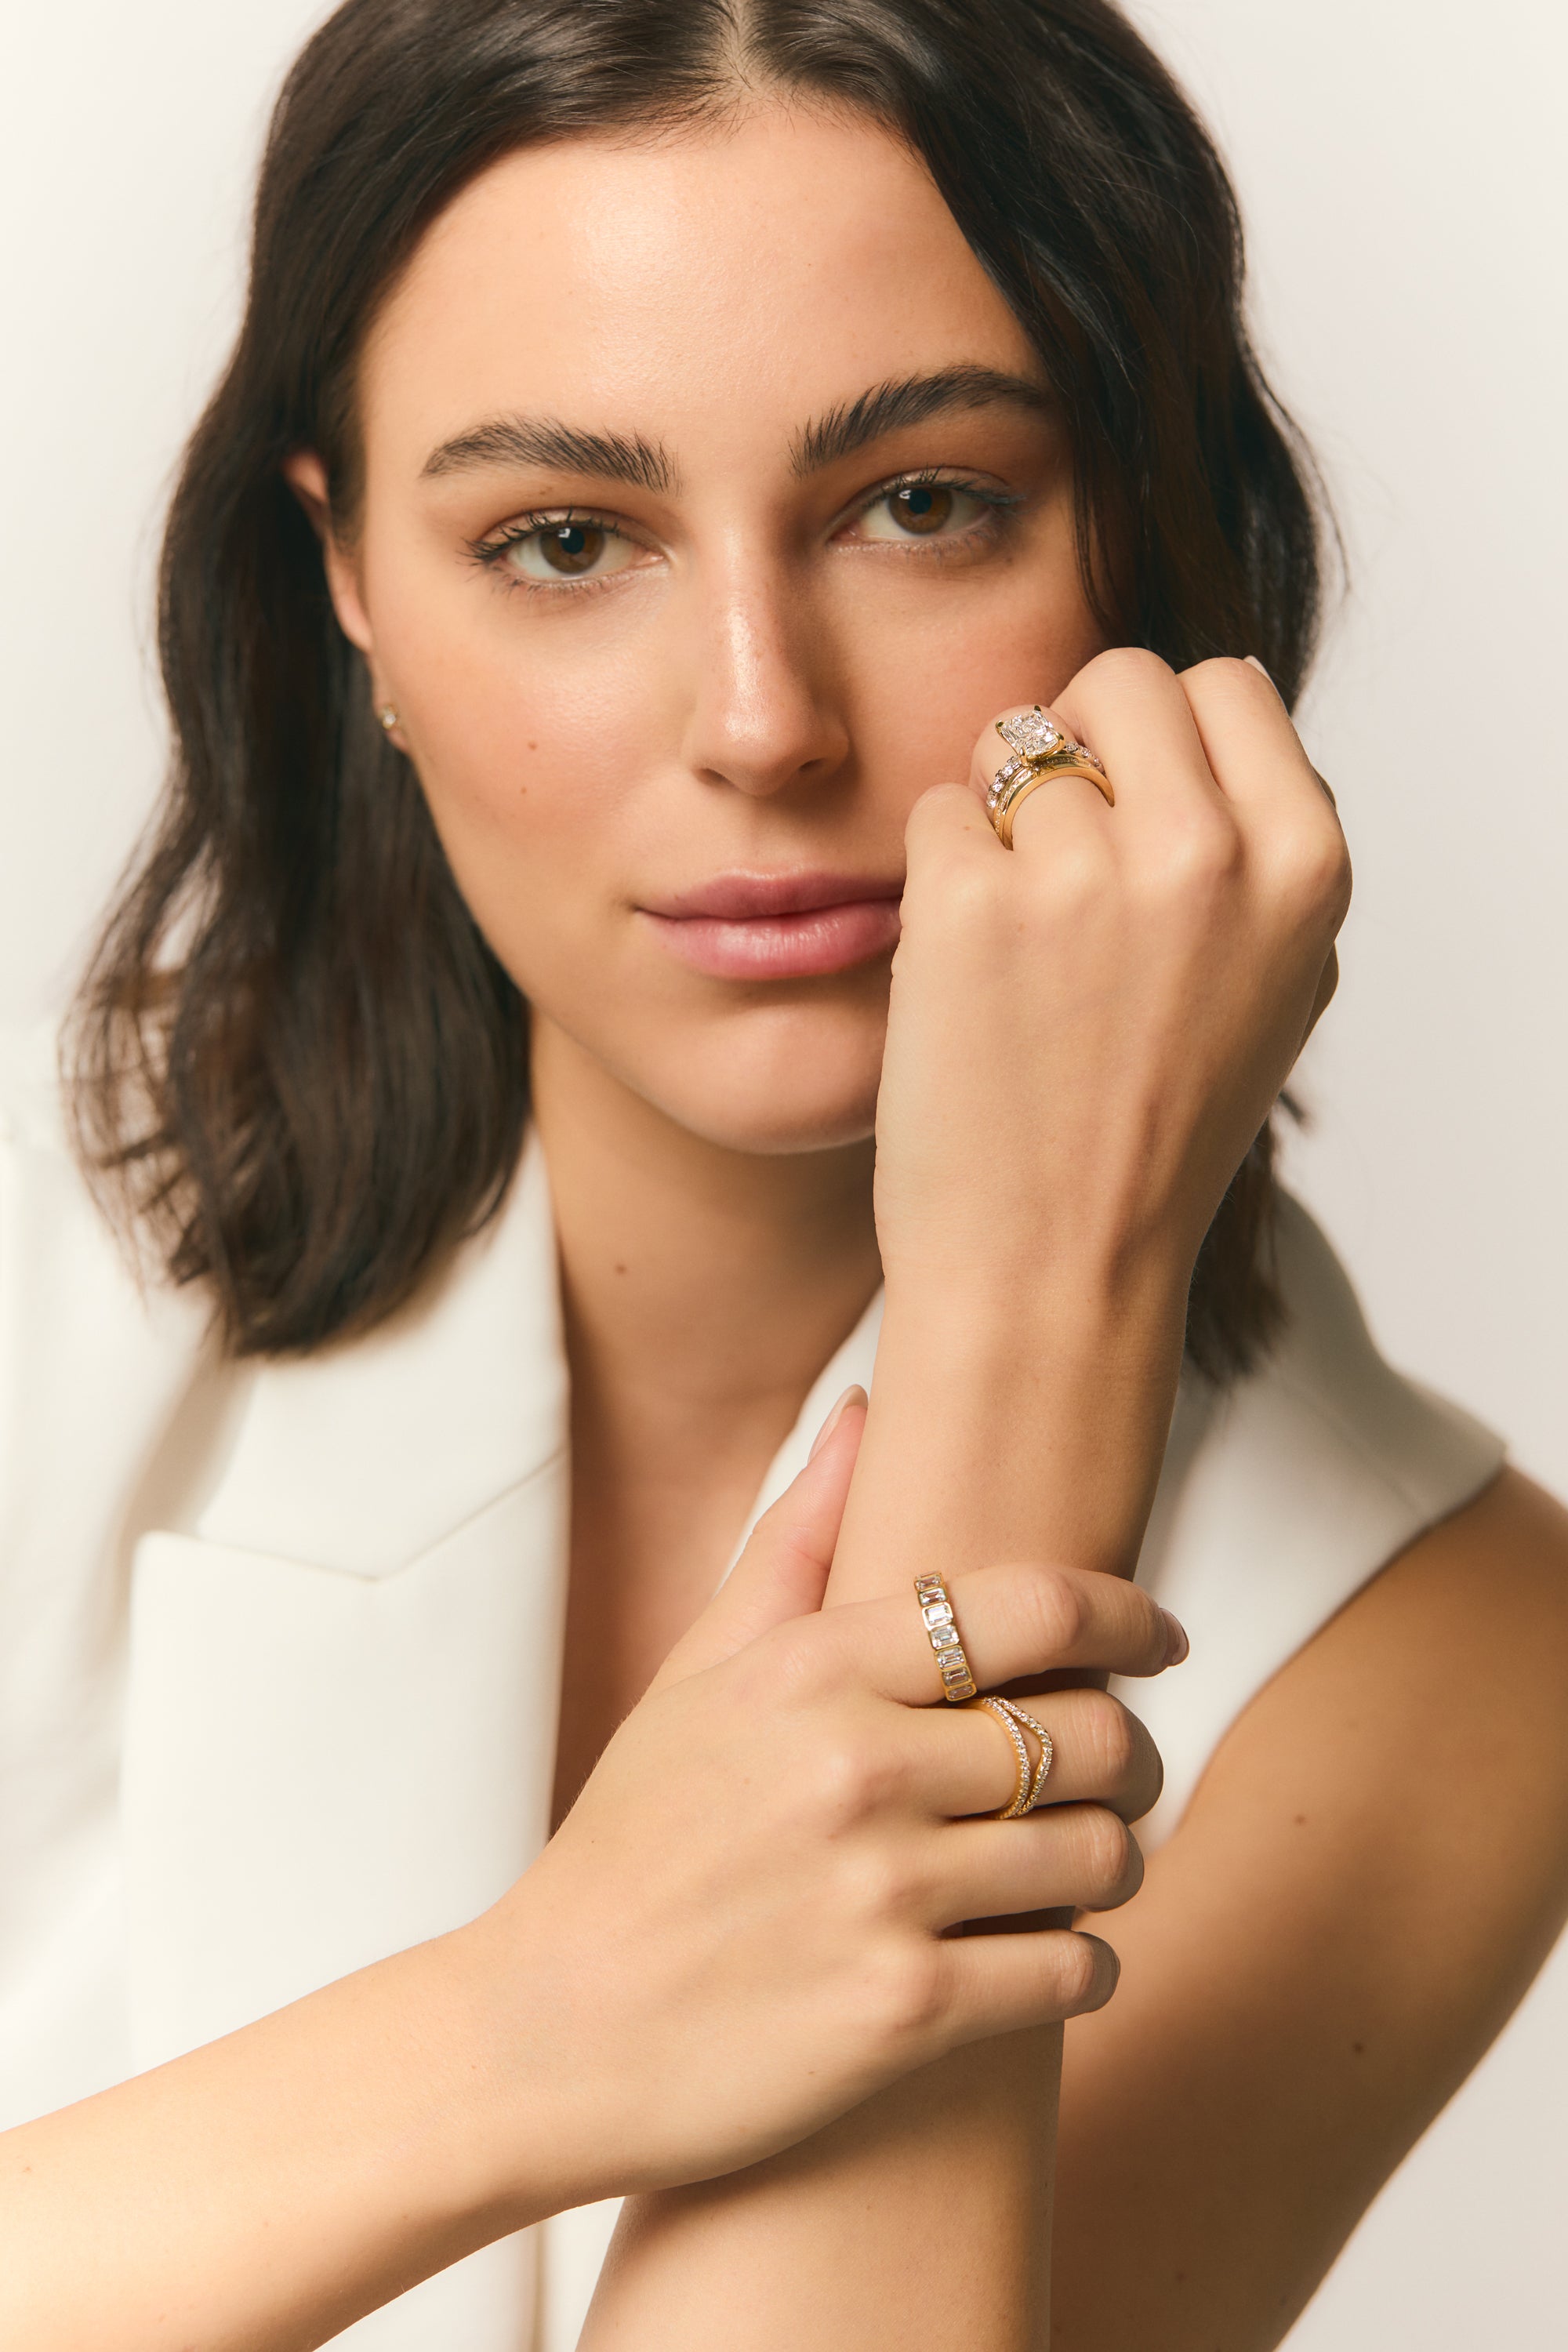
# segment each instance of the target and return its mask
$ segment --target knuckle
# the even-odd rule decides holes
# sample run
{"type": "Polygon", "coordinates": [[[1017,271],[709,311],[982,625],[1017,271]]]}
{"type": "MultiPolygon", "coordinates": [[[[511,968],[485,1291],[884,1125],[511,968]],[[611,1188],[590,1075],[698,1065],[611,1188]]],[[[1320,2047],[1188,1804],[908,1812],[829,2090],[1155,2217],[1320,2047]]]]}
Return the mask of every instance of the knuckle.
{"type": "Polygon", "coordinates": [[[1107,1978],[1114,1984],[1114,1972],[1106,1970],[1105,1956],[1108,1949],[1098,1938],[1067,1931],[1055,1937],[1050,1958],[1052,2003],[1067,2015],[1099,2007],[1109,1995],[1107,1978]]]}
{"type": "Polygon", "coordinates": [[[1156,855],[1145,867],[1145,887],[1157,898],[1188,902],[1207,900],[1218,888],[1235,882],[1242,868],[1242,841],[1237,826],[1222,807],[1196,803],[1183,810],[1162,827],[1156,855]]]}
{"type": "Polygon", "coordinates": [[[1116,691],[1167,681],[1174,675],[1169,664],[1148,649],[1135,646],[1110,647],[1096,656],[1078,675],[1072,683],[1075,691],[1087,684],[1116,691]]]}
{"type": "Polygon", "coordinates": [[[1203,703],[1234,702],[1242,697],[1253,700],[1265,696],[1271,704],[1279,705],[1279,698],[1268,679],[1240,656],[1209,656],[1181,673],[1181,682],[1194,708],[1203,703]]]}
{"type": "Polygon", "coordinates": [[[864,1820],[876,1807],[885,1783],[885,1766],[868,1743],[846,1729],[819,1738],[807,1771],[811,1811],[825,1831],[831,1836],[864,1820]]]}
{"type": "Polygon", "coordinates": [[[950,2006],[949,1972],[942,1945],[931,1938],[903,1936],[886,1939],[869,1958],[863,1979],[873,2030],[887,2041],[897,2043],[926,2040],[940,2030],[950,2006]]]}
{"type": "Polygon", "coordinates": [[[1087,1628],[1089,1614],[1087,1598],[1070,1576],[1058,1570],[1037,1569],[1025,1571],[1019,1589],[1019,1601],[1026,1619],[1025,1633],[1042,1669],[1055,1660],[1069,1658],[1087,1628]]]}
{"type": "Polygon", "coordinates": [[[1117,1894],[1133,1871],[1136,1845],[1131,1831],[1116,1813],[1102,1806],[1090,1804],[1083,1809],[1079,1828],[1085,1900],[1092,1905],[1117,1894]]]}
{"type": "Polygon", "coordinates": [[[1279,869],[1288,896],[1309,916],[1328,913],[1348,901],[1350,873],[1348,848],[1342,830],[1325,809],[1324,818],[1293,827],[1279,851],[1279,869]]]}

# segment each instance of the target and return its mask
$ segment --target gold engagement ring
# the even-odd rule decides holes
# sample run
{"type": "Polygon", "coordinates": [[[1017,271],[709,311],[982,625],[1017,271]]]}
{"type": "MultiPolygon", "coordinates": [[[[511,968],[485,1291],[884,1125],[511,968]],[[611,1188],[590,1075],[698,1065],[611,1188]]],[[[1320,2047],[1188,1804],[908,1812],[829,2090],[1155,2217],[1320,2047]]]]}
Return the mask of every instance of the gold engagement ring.
{"type": "Polygon", "coordinates": [[[989,820],[1005,846],[1011,847],[1016,813],[1028,794],[1044,782],[1079,776],[1092,783],[1112,808],[1115,804],[1115,793],[1100,760],[1085,745],[1070,737],[1037,705],[1032,710],[994,722],[1012,755],[994,777],[984,803],[989,820]]]}

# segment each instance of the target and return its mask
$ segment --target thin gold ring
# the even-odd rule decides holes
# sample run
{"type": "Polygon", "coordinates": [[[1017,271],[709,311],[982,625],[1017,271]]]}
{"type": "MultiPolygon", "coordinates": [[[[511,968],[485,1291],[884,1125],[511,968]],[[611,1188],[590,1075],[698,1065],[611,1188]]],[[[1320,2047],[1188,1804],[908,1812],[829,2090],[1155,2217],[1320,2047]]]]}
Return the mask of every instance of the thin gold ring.
{"type": "Polygon", "coordinates": [[[923,1621],[942,1680],[943,1696],[950,1704],[960,1704],[975,1697],[977,1688],[957,1630],[952,1607],[942,1580],[937,1575],[921,1575],[913,1580],[923,1621]]]}
{"type": "Polygon", "coordinates": [[[998,1697],[994,1703],[1017,1725],[1026,1726],[1040,1743],[1040,1758],[1035,1766],[1026,1795],[1020,1805],[1015,1797],[1016,1812],[1011,1809],[999,1818],[1015,1818],[1031,1811],[1039,1803],[1044,1787],[1053,1765],[1055,1754],[1054,1741],[1048,1729],[1029,1711],[1009,1698],[998,1697]]]}
{"type": "Polygon", "coordinates": [[[1016,1783],[1012,1798],[994,1816],[999,1820],[1013,1820],[1027,1811],[1034,1768],[1027,1746],[1005,1703],[988,1694],[972,1702],[973,1706],[989,1711],[1004,1728],[1014,1749],[1017,1769],[1016,1783]]]}

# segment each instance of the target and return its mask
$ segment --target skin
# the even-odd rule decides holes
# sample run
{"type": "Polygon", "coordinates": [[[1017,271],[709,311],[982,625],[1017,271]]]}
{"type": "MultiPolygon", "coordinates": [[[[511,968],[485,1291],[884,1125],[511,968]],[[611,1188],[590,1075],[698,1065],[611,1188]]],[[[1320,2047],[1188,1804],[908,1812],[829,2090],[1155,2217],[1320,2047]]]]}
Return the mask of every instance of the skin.
{"type": "Polygon", "coordinates": [[[1022,396],[949,407],[803,473],[805,430],[886,383],[963,368],[1039,382],[1037,362],[916,163],[868,125],[760,104],[721,131],[635,146],[587,141],[510,158],[473,184],[424,240],[363,354],[363,512],[334,519],[311,452],[289,474],[321,530],[338,614],[421,777],[461,888],[532,1007],[537,1116],[555,1195],[574,1388],[574,1511],[556,1840],[492,1915],[12,2141],[0,2188],[34,2255],[12,2303],[37,2344],[304,2346],[500,2230],[617,2188],[636,2196],[584,2340],[591,2347],[799,2347],[831,2312],[838,2348],[1273,2344],[1364,2200],[1516,1998],[1561,1906],[1568,1770],[1554,1698],[1568,1643],[1560,1517],[1513,1479],[1425,1539],[1285,1669],[1233,1730],[1148,1883],[1127,1824],[1152,1797],[1153,1764],[1131,1718],[1091,1687],[1059,1695],[1061,1801],[1023,1824],[955,1819],[1008,1796],[1013,1766],[994,1723],[937,1708],[906,1578],[928,1565],[962,1579],[959,1613],[982,1681],[1157,1667],[1179,1648],[1129,1583],[1169,1419],[1190,1265],[1222,1190],[1328,995],[1349,874],[1338,829],[1268,681],[1232,661],[1187,674],[1097,644],[1070,542],[1068,456],[1047,407],[1022,396]],[[902,888],[901,943],[836,971],[742,982],[697,970],[650,910],[718,874],[811,867],[902,888]],[[848,1408],[717,1601],[709,1601],[765,1465],[826,1357],[887,1278],[876,1402],[848,1408]],[[998,711],[1041,699],[1104,756],[1118,806],[1080,782],[1035,793],[1005,852],[979,807],[998,711]],[[947,1925],[1114,1905],[1128,1926],[1129,1988],[1069,2042],[1056,2337],[1047,2288],[1060,2018],[1102,2009],[1115,1969],[1081,1933],[942,1935],[947,1925]],[[477,427],[521,414],[648,445],[669,467],[632,485],[519,457],[469,464],[477,427]],[[605,579],[574,586],[475,560],[544,512],[624,531],[605,579]],[[899,536],[880,492],[911,467],[1006,493],[1008,524],[899,536]],[[1425,1759],[1464,1720],[1464,1800],[1434,1810],[1425,1759]],[[85,2197],[110,2218],[86,2265],[68,2229],[85,2197]],[[1455,1882],[1485,1890],[1456,1929],[1455,1882]]]}

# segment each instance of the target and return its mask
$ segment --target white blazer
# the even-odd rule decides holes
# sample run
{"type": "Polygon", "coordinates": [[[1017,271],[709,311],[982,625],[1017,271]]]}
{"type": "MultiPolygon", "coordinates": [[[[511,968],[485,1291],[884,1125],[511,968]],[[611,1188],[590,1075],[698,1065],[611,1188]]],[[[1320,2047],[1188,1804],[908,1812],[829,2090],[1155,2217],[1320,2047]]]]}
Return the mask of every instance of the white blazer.
{"type": "MultiPolygon", "coordinates": [[[[210,1347],[200,1297],[137,1288],[65,1151],[48,1045],[9,1046],[0,1071],[0,2126],[50,2110],[255,2019],[334,1978],[476,1916],[526,1868],[548,1833],[568,1544],[567,1394],[550,1202],[541,1154],[531,1146],[500,1217],[389,1326],[302,1361],[224,1366],[210,1347]]],[[[1138,1575],[1188,1626],[1192,1658],[1154,1685],[1125,1687],[1164,1753],[1166,1794],[1140,1835],[1152,1845],[1170,1832],[1225,1728],[1273,1672],[1391,1555],[1481,1488],[1503,1458],[1498,1439],[1379,1359],[1339,1264],[1303,1210],[1287,1204],[1280,1242],[1290,1329],[1270,1360],[1225,1396],[1185,1381],[1138,1575]]],[[[465,2261],[346,2332],[354,2352],[570,2352],[613,2214],[613,2206],[554,2221],[465,2261]]],[[[757,1501],[759,1511],[790,1480],[833,1397],[873,1371],[879,1300],[819,1378],[757,1501]]]]}

